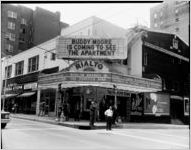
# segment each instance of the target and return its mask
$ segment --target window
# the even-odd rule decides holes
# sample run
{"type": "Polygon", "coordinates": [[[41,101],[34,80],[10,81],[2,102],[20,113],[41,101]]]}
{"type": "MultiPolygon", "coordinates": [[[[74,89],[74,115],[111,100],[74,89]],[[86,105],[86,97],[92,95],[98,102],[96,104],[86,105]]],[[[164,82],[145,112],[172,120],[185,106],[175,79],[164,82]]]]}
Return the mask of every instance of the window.
{"type": "Polygon", "coordinates": [[[144,54],[144,61],[143,59],[144,62],[145,67],[148,63],[148,55],[146,51],[144,54]]]}
{"type": "Polygon", "coordinates": [[[28,72],[38,71],[36,70],[38,70],[39,62],[39,56],[35,56],[31,58],[29,58],[28,63],[28,72]]]}
{"type": "Polygon", "coordinates": [[[5,67],[5,78],[10,78],[11,77],[12,69],[12,65],[5,67]]]}
{"type": "Polygon", "coordinates": [[[17,13],[12,11],[8,11],[8,17],[13,18],[17,19],[15,18],[17,18],[17,13]]]}
{"type": "Polygon", "coordinates": [[[157,27],[158,26],[156,22],[154,25],[154,27],[157,27]]]}
{"type": "Polygon", "coordinates": [[[175,15],[178,16],[179,10],[177,8],[175,11],[175,15]]]}
{"type": "Polygon", "coordinates": [[[6,39],[10,40],[11,41],[15,41],[16,37],[16,35],[12,33],[7,33],[6,35],[6,39]]]}
{"type": "Polygon", "coordinates": [[[22,18],[21,20],[21,24],[26,25],[27,25],[27,23],[26,19],[22,18]]]}
{"type": "Polygon", "coordinates": [[[20,28],[20,33],[26,34],[24,33],[26,33],[26,29],[24,28],[20,28]]]}
{"type": "Polygon", "coordinates": [[[11,22],[8,22],[8,29],[15,30],[15,23],[11,22]]]}
{"type": "Polygon", "coordinates": [[[16,62],[15,73],[16,77],[18,75],[22,75],[23,74],[24,62],[25,61],[21,61],[17,63],[16,62]]]}
{"type": "Polygon", "coordinates": [[[51,60],[55,60],[56,58],[56,54],[55,53],[51,53],[51,60]]]}
{"type": "Polygon", "coordinates": [[[16,35],[12,33],[10,33],[10,37],[9,40],[14,41],[15,41],[16,37],[16,35]]]}
{"type": "Polygon", "coordinates": [[[178,22],[179,22],[179,18],[176,18],[175,21],[178,22]]]}
{"type": "Polygon", "coordinates": [[[155,20],[157,18],[157,14],[155,12],[154,16],[155,20]]]}
{"type": "Polygon", "coordinates": [[[12,53],[13,51],[13,45],[9,44],[8,45],[7,43],[6,48],[7,51],[12,53]]]}
{"type": "Polygon", "coordinates": [[[19,37],[19,42],[24,43],[25,41],[24,37],[19,37]]]}

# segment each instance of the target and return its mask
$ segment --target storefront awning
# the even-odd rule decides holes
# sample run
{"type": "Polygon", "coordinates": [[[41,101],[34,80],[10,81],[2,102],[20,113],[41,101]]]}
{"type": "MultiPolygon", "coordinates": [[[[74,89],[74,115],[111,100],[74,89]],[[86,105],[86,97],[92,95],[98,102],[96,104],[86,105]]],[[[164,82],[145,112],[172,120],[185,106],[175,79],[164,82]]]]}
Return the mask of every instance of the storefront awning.
{"type": "Polygon", "coordinates": [[[3,99],[5,97],[6,98],[10,98],[16,96],[18,94],[4,94],[6,95],[1,95],[1,99],[3,99]]]}
{"type": "Polygon", "coordinates": [[[156,80],[138,77],[136,77],[128,75],[124,75],[113,73],[102,73],[82,72],[59,72],[59,73],[48,75],[40,76],[39,79],[38,86],[40,89],[53,88],[58,88],[58,84],[61,84],[63,89],[64,88],[80,87],[85,86],[95,86],[107,88],[113,88],[115,84],[118,90],[119,89],[134,92],[152,92],[161,91],[162,89],[162,81],[160,80],[156,80]]]}
{"type": "Polygon", "coordinates": [[[18,96],[19,97],[28,97],[33,95],[37,92],[26,92],[28,93],[24,93],[18,96]]]}
{"type": "Polygon", "coordinates": [[[171,99],[184,100],[183,97],[176,95],[171,95],[170,97],[171,99]]]}
{"type": "MultiPolygon", "coordinates": [[[[93,86],[107,88],[113,88],[114,83],[110,83],[100,82],[99,83],[91,82],[87,83],[83,82],[75,82],[69,81],[67,82],[62,82],[62,88],[69,88],[78,87],[89,86],[93,86]]],[[[145,88],[141,87],[122,84],[115,84],[118,90],[124,90],[132,92],[140,93],[143,92],[155,92],[159,91],[159,90],[152,88],[145,88]]],[[[39,85],[39,88],[43,89],[50,88],[50,87],[53,88],[57,88],[58,86],[54,84],[55,85],[51,84],[46,84],[48,85],[42,84],[44,85],[39,85]]]]}

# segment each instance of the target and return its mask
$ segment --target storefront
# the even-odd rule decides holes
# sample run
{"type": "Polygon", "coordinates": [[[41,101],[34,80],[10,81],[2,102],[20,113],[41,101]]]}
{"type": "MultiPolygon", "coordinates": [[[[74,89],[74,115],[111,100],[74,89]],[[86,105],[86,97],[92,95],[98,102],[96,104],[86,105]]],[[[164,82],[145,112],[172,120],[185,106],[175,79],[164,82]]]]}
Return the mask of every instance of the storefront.
{"type": "Polygon", "coordinates": [[[165,93],[160,91],[158,92],[148,92],[136,94],[131,97],[131,121],[134,122],[151,122],[170,123],[170,118],[171,120],[170,113],[170,95],[167,93],[165,93]]]}
{"type": "MultiPolygon", "coordinates": [[[[123,66],[118,63],[112,63],[118,60],[127,58],[127,44],[125,39],[119,38],[71,38],[59,37],[56,46],[57,58],[62,59],[69,59],[75,61],[69,67],[57,73],[39,76],[38,83],[37,106],[36,114],[39,113],[40,104],[45,100],[46,90],[52,90],[51,103],[52,101],[52,108],[54,107],[54,115],[57,115],[60,107],[64,108],[67,104],[69,112],[69,117],[74,118],[89,119],[90,104],[93,100],[96,104],[96,120],[104,120],[104,112],[110,105],[116,107],[119,115],[123,121],[130,121],[131,111],[131,97],[140,93],[162,91],[162,85],[161,80],[153,80],[127,75],[129,74],[127,66],[123,66]]],[[[53,113],[49,111],[49,115],[53,113]]]]}
{"type": "MultiPolygon", "coordinates": [[[[46,90],[52,89],[51,99],[52,105],[53,110],[55,115],[59,106],[60,105],[65,102],[69,104],[70,114],[69,116],[74,119],[76,110],[78,110],[81,112],[79,114],[81,119],[89,119],[89,110],[91,102],[92,101],[96,102],[97,106],[97,120],[104,120],[104,112],[108,106],[112,105],[113,107],[117,102],[117,106],[119,115],[123,121],[130,121],[131,111],[132,97],[137,95],[139,93],[152,92],[156,92],[161,90],[161,80],[152,80],[143,78],[139,78],[131,76],[127,76],[119,74],[114,73],[92,72],[89,71],[85,72],[73,72],[70,70],[68,71],[60,71],[62,72],[52,74],[39,76],[38,85],[38,92],[39,97],[37,97],[37,101],[39,104],[43,101],[43,96],[46,90]],[[115,95],[117,100],[115,103],[115,95]]],[[[37,110],[37,114],[40,112],[37,110]]]]}
{"type": "MultiPolygon", "coordinates": [[[[39,72],[34,72],[36,73],[33,73],[16,77],[8,79],[7,79],[6,83],[7,81],[5,92],[5,109],[8,111],[12,112],[13,105],[15,104],[17,105],[15,113],[20,113],[35,114],[36,108],[37,90],[37,83],[39,72]]],[[[1,99],[4,98],[4,94],[1,98],[1,99]]]]}
{"type": "Polygon", "coordinates": [[[37,91],[37,82],[33,82],[35,83],[31,83],[23,84],[23,90],[22,94],[18,95],[16,98],[15,104],[16,102],[18,106],[18,113],[34,114],[35,114],[36,108],[36,104],[37,94],[36,89],[37,91]]]}

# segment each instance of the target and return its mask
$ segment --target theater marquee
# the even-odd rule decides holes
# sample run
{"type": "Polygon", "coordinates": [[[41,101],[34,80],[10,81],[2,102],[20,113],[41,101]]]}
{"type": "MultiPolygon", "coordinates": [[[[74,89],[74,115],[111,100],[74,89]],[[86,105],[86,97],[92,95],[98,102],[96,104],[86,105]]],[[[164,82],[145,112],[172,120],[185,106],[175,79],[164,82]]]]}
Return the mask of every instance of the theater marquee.
{"type": "Polygon", "coordinates": [[[123,59],[127,58],[127,51],[125,41],[125,39],[119,38],[94,38],[66,38],[61,36],[57,39],[56,50],[57,54],[57,58],[74,59],[123,59]]]}

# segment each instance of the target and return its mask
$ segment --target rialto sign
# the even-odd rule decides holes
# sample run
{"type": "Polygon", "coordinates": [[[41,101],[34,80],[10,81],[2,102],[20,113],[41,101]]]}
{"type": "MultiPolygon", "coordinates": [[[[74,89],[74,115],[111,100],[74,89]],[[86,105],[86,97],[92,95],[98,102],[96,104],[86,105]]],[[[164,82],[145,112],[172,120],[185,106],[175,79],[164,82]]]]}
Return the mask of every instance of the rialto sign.
{"type": "Polygon", "coordinates": [[[56,49],[58,58],[79,59],[83,58],[84,59],[125,59],[127,56],[127,51],[125,41],[125,39],[121,38],[107,38],[109,39],[101,38],[67,38],[60,36],[57,40],[56,49]]]}
{"type": "Polygon", "coordinates": [[[69,72],[79,72],[88,71],[103,72],[109,72],[109,70],[101,61],[87,60],[83,60],[81,61],[77,61],[75,62],[71,65],[69,70],[71,71],[69,72]]]}

